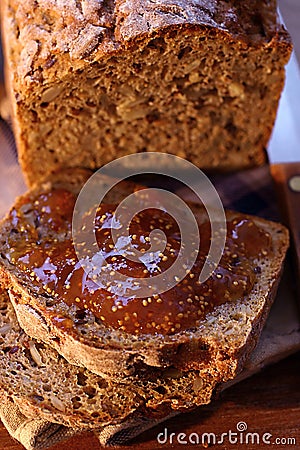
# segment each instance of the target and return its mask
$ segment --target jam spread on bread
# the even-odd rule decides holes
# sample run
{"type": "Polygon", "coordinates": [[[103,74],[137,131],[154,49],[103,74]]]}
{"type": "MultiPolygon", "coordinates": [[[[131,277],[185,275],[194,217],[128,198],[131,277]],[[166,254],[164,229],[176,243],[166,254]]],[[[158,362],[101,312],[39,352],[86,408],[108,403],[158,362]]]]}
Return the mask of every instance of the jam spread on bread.
{"type": "MultiPolygon", "coordinates": [[[[210,277],[203,283],[198,282],[209,249],[211,228],[208,221],[198,225],[201,243],[197,258],[191,270],[186,270],[186,276],[168,291],[145,298],[129,298],[114,294],[110,289],[109,282],[104,288],[87,275],[77,257],[71,236],[72,218],[76,196],[64,189],[56,189],[36,196],[22,199],[10,212],[11,228],[9,239],[9,254],[5,256],[28,277],[34,285],[37,293],[51,300],[46,304],[56,326],[70,330],[74,324],[67,314],[58,314],[55,306],[59,301],[76,311],[84,317],[86,310],[91,311],[97,319],[105,325],[133,334],[173,334],[196,326],[205,315],[220,304],[242,298],[250,292],[260,272],[256,262],[258,257],[265,256],[272,251],[271,236],[247,217],[240,215],[227,222],[227,233],[225,249],[219,265],[210,277]]],[[[116,205],[106,204],[99,206],[95,220],[95,234],[99,248],[106,254],[106,263],[112,279],[117,272],[129,277],[143,278],[152,277],[167,270],[178,257],[181,245],[179,228],[174,220],[165,212],[158,209],[149,209],[140,212],[132,219],[129,230],[132,245],[141,252],[147,252],[150,246],[150,234],[153,229],[160,229],[165,233],[167,240],[165,250],[152,258],[134,262],[115,249],[111,231],[112,222],[116,205]]]]}

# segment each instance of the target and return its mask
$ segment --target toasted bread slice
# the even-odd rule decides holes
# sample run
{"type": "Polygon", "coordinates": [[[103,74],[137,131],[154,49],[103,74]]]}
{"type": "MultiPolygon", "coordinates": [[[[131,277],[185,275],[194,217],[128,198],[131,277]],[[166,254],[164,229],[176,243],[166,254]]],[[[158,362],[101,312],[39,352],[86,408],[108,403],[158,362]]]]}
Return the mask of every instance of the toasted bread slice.
{"type": "MultiPolygon", "coordinates": [[[[216,306],[197,322],[197,325],[172,334],[152,333],[133,334],[106,325],[90,311],[86,311],[83,319],[78,320],[78,310],[74,304],[70,308],[58,297],[46,291],[42,291],[38,285],[32,282],[30,275],[15,264],[10,257],[9,238],[14,233],[14,241],[24,240],[24,234],[13,222],[12,213],[1,222],[0,235],[1,256],[0,261],[0,271],[4,288],[8,290],[20,324],[27,334],[44,342],[54,348],[67,359],[70,363],[84,367],[108,379],[121,379],[140,370],[144,367],[174,367],[179,370],[198,370],[215,379],[217,373],[218,381],[225,381],[233,377],[241,370],[245,359],[255,346],[275,295],[288,243],[288,232],[282,225],[264,220],[257,217],[242,216],[238,213],[227,212],[227,220],[233,220],[237,217],[250,220],[271,237],[271,250],[268,255],[261,254],[253,261],[253,271],[256,267],[255,281],[249,293],[236,300],[226,301],[219,299],[221,304],[216,306]],[[53,320],[54,314],[66,321],[69,327],[61,326],[61,321],[53,320]]],[[[44,183],[41,187],[35,188],[17,201],[15,211],[38,194],[62,187],[78,193],[90,173],[80,170],[61,173],[44,183]]],[[[56,238],[50,229],[37,223],[36,230],[41,240],[56,238]]],[[[119,187],[117,195],[119,201],[135,188],[132,184],[124,182],[119,187]]],[[[194,204],[193,210],[198,222],[202,221],[202,209],[194,204]]],[[[116,194],[107,201],[116,201],[116,194]]]]}

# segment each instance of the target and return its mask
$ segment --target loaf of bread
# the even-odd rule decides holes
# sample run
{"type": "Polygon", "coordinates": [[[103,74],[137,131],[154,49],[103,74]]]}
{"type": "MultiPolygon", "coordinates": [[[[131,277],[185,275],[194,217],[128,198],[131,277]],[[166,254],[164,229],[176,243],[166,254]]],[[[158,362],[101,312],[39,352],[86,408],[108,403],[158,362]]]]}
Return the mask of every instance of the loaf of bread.
{"type": "MultiPolygon", "coordinates": [[[[0,274],[3,287],[8,290],[20,324],[27,334],[53,347],[71,363],[84,367],[107,379],[123,380],[127,376],[155,367],[161,368],[172,367],[180,371],[199,370],[205,379],[218,378],[218,383],[234,377],[241,369],[245,359],[254,347],[264,323],[275,294],[288,244],[288,231],[279,224],[227,211],[227,241],[224,254],[217,269],[208,281],[199,286],[197,282],[197,273],[195,268],[179,284],[167,292],[148,298],[139,298],[122,303],[120,297],[100,288],[89,288],[88,278],[77,268],[70,232],[74,200],[89,172],[81,169],[76,171],[70,169],[57,174],[41,186],[33,189],[17,200],[15,205],[0,226],[0,274]]],[[[123,182],[107,201],[119,201],[138,187],[133,184],[123,182]]],[[[207,225],[203,220],[203,210],[196,205],[192,205],[199,227],[207,225]]],[[[134,238],[147,235],[147,221],[134,238]]],[[[125,260],[121,259],[119,270],[126,270],[125,260]]],[[[161,254],[160,261],[165,261],[165,254],[161,254]]],[[[135,270],[140,266],[126,266],[135,270]]],[[[138,270],[143,273],[144,266],[138,270]]]]}
{"type": "Polygon", "coordinates": [[[116,158],[130,153],[150,151],[166,152],[182,156],[204,169],[230,170],[261,164],[265,159],[264,149],[267,144],[274,122],[279,99],[284,83],[284,66],[288,60],[291,50],[290,38],[278,20],[275,0],[230,1],[202,0],[123,0],[118,2],[61,0],[1,0],[3,41],[6,55],[8,89],[10,93],[15,133],[21,166],[30,185],[56,169],[75,166],[95,169],[116,158]]]}

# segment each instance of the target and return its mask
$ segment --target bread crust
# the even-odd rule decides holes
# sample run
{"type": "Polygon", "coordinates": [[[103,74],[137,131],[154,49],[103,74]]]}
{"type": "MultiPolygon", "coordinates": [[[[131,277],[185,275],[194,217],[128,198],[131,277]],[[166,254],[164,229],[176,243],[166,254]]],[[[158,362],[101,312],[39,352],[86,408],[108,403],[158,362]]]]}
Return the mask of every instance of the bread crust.
{"type": "Polygon", "coordinates": [[[15,54],[12,63],[14,89],[20,93],[21,99],[27,95],[26,88],[33,84],[47,85],[65,76],[70,68],[83,70],[93,62],[100,60],[106,54],[121,52],[124,48],[132,46],[135,40],[148,39],[154,32],[158,37],[166,29],[206,27],[208,32],[216,32],[221,38],[236,39],[247,45],[261,46],[268,44],[272,49],[282,45],[286,50],[290,49],[291,43],[289,35],[280,23],[276,11],[276,1],[257,0],[241,5],[235,0],[221,3],[215,0],[204,2],[193,0],[182,1],[178,0],[169,1],[131,0],[100,2],[95,2],[91,5],[82,5],[74,0],[64,0],[60,3],[53,0],[44,0],[37,5],[33,0],[22,2],[18,0],[3,0],[1,4],[4,27],[6,31],[12,30],[9,38],[13,40],[10,45],[15,54]],[[21,35],[17,40],[13,32],[18,29],[21,35]],[[49,60],[52,56],[55,60],[51,65],[49,60]],[[17,60],[22,63],[16,68],[17,60]]]}

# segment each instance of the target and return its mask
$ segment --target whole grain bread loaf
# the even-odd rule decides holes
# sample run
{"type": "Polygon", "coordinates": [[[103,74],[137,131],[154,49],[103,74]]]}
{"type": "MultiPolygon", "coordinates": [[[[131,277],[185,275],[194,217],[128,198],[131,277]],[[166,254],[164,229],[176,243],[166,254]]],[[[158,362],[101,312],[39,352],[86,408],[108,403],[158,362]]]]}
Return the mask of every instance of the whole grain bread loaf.
{"type": "Polygon", "coordinates": [[[124,0],[120,1],[30,0],[2,0],[2,28],[7,68],[7,79],[12,105],[15,134],[22,168],[30,185],[57,169],[72,166],[96,168],[116,158],[130,153],[150,151],[162,151],[182,156],[204,169],[235,169],[260,164],[265,160],[265,149],[275,120],[277,106],[284,82],[284,65],[288,61],[291,50],[290,38],[278,20],[275,0],[230,1],[202,0],[124,0]]]}
{"type": "MultiPolygon", "coordinates": [[[[44,342],[54,348],[72,364],[82,366],[108,379],[123,379],[127,376],[154,367],[166,368],[173,367],[180,371],[199,370],[214,378],[217,374],[224,381],[235,376],[241,369],[244,361],[255,345],[275,295],[288,243],[288,232],[282,225],[255,217],[249,222],[253,228],[259,226],[262,234],[267,236],[270,241],[269,252],[260,253],[256,246],[254,234],[250,236],[250,246],[258,251],[250,270],[255,279],[246,294],[241,291],[238,298],[232,299],[220,298],[213,309],[196,321],[194,325],[166,334],[161,331],[135,333],[126,331],[121,325],[116,327],[106,324],[103,317],[98,315],[88,308],[83,309],[75,302],[68,306],[64,299],[32,277],[31,269],[26,270],[17,264],[18,253],[23,258],[24,245],[39,247],[45,239],[51,242],[57,239],[62,247],[70,232],[69,228],[63,233],[48,228],[49,217],[41,221],[33,214],[34,206],[34,199],[37,194],[53,192],[63,186],[70,191],[78,192],[90,173],[81,169],[76,171],[69,170],[62,172],[17,200],[16,205],[2,222],[0,228],[0,274],[3,287],[8,290],[20,324],[27,334],[44,342]],[[38,246],[32,244],[31,233],[38,242],[38,246]],[[22,215],[22,221],[18,223],[17,216],[22,215]]],[[[118,188],[112,200],[121,199],[138,186],[124,182],[118,188]]],[[[233,261],[228,265],[224,283],[240,263],[237,255],[233,255],[233,261]]],[[[162,316],[163,301],[153,303],[156,317],[162,316]]],[[[194,204],[193,211],[197,220],[201,223],[203,210],[194,204]]],[[[198,304],[201,299],[195,296],[186,300],[192,310],[193,301],[198,304]]],[[[228,211],[226,219],[231,220],[242,215],[228,211]]],[[[239,283],[243,278],[234,278],[233,284],[238,288],[239,283]]],[[[239,223],[249,220],[249,216],[243,216],[239,223]]],[[[174,292],[172,300],[173,304],[178,301],[174,292]]],[[[241,247],[246,246],[246,240],[239,243],[241,247]]],[[[145,301],[140,298],[141,308],[145,301]]],[[[242,277],[244,272],[240,272],[237,277],[242,277]]],[[[107,294],[107,304],[111,297],[107,294]]],[[[47,211],[47,205],[42,208],[47,211]]]]}
{"type": "Polygon", "coordinates": [[[199,371],[194,370],[184,373],[174,369],[161,370],[153,368],[142,372],[137,376],[129,377],[128,383],[116,383],[96,375],[85,369],[71,365],[58,353],[50,347],[27,336],[20,327],[6,291],[0,292],[0,397],[10,396],[27,417],[39,417],[75,428],[97,428],[131,419],[148,418],[156,419],[165,417],[175,411],[184,411],[210,401],[213,390],[220,381],[219,374],[212,379],[203,371],[203,379],[199,371]]]}

